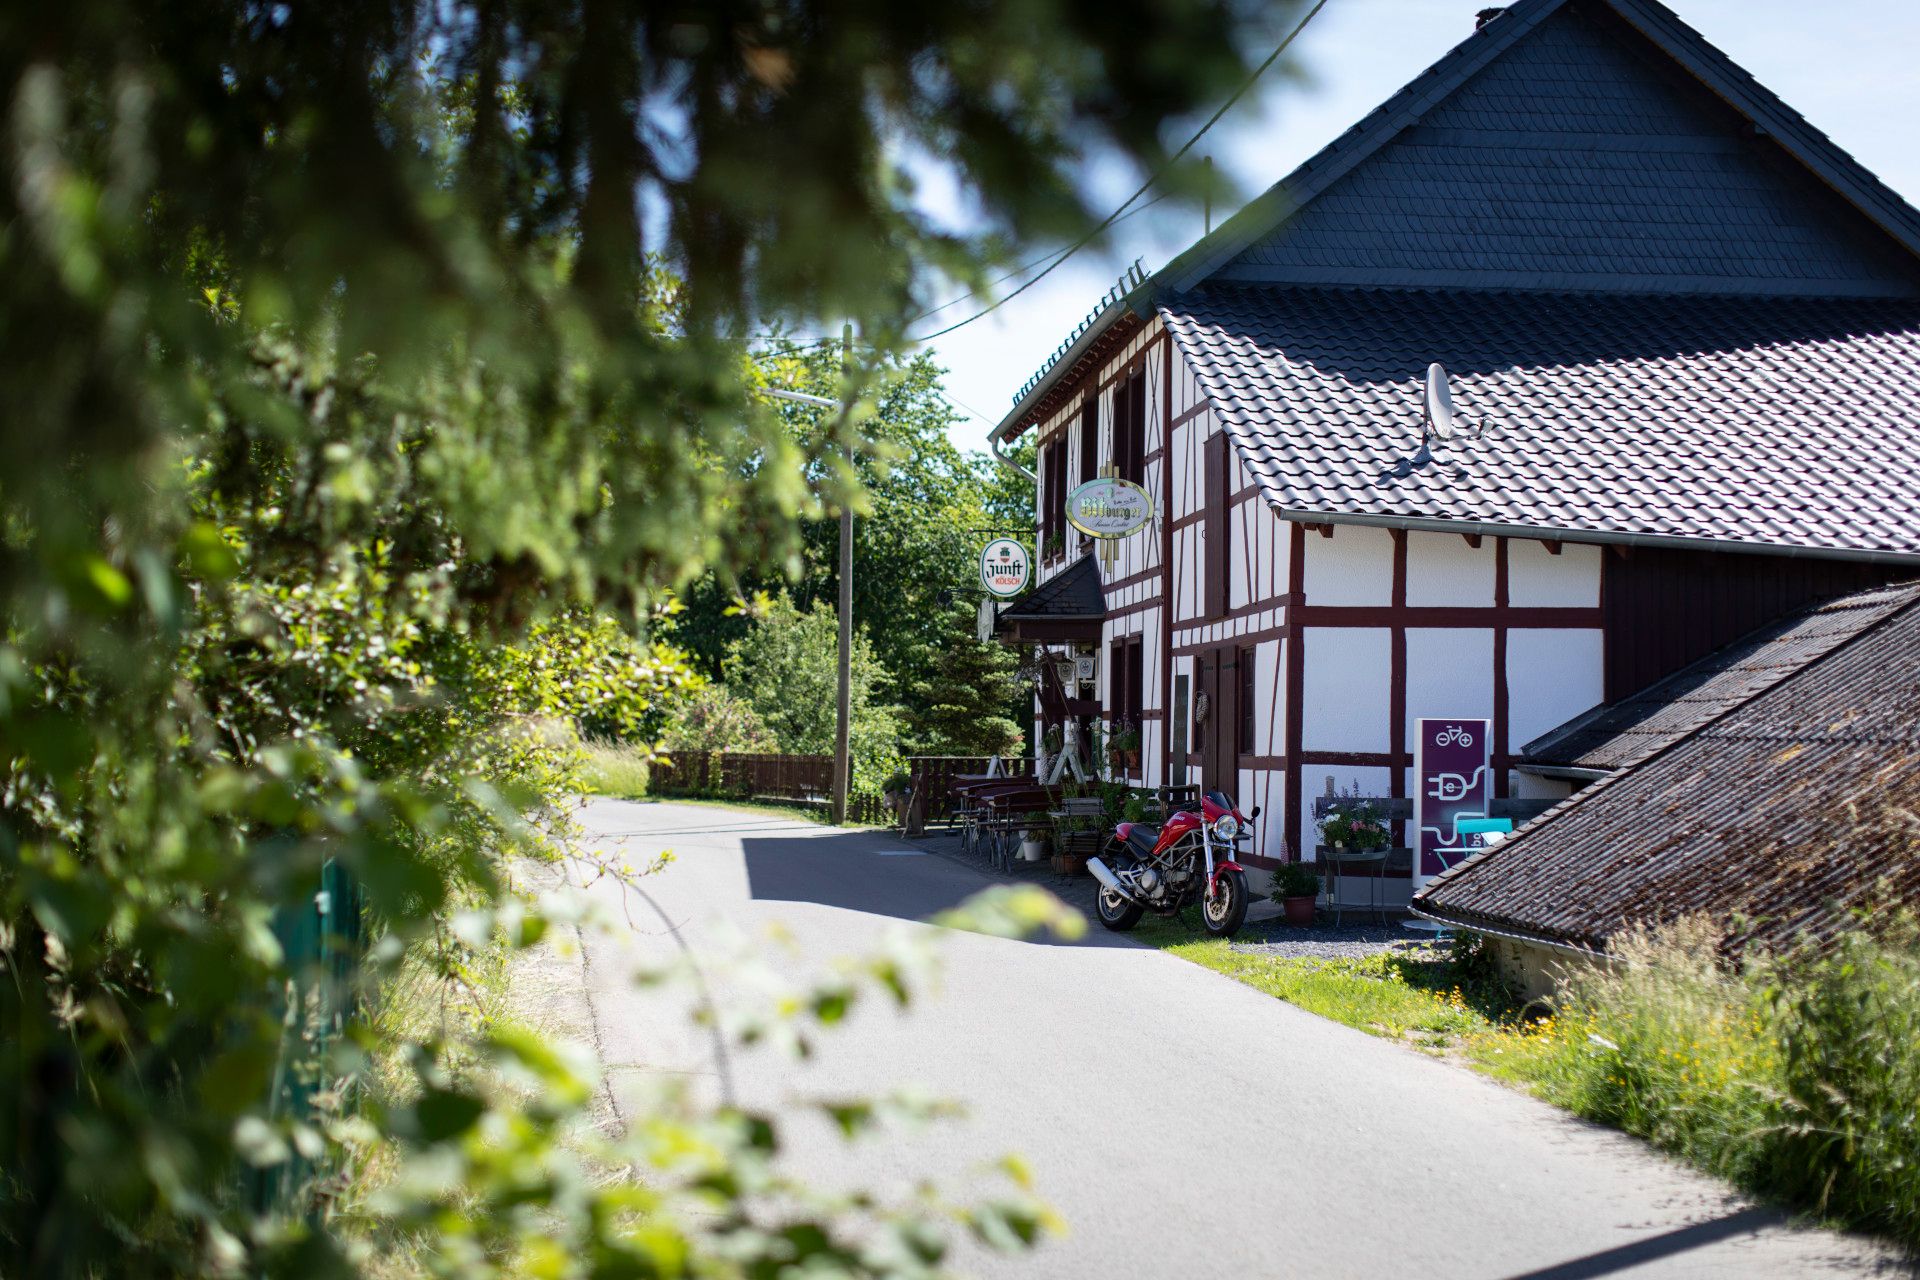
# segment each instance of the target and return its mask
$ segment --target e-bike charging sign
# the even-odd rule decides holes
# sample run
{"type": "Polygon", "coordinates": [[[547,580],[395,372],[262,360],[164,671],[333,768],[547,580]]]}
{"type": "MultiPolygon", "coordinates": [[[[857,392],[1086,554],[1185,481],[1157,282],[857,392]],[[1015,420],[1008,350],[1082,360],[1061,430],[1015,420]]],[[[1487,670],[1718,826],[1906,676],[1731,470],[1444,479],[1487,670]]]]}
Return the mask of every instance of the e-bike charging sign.
{"type": "Polygon", "coordinates": [[[1411,878],[1415,889],[1483,847],[1481,835],[1458,831],[1460,821],[1486,817],[1492,792],[1490,766],[1491,723],[1488,719],[1422,718],[1416,721],[1415,772],[1418,783],[1415,802],[1415,823],[1418,834],[1411,878]]]}

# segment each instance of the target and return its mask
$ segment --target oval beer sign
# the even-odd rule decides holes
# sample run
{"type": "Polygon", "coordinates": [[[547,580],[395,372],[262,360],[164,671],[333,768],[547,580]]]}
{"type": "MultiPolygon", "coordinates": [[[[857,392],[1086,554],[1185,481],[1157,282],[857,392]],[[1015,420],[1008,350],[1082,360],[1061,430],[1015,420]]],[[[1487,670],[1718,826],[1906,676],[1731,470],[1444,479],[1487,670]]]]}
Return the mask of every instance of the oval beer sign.
{"type": "Polygon", "coordinates": [[[1001,538],[991,541],[982,552],[980,569],[983,586],[993,596],[1007,598],[1017,595],[1026,587],[1030,570],[1030,559],[1024,547],[1012,539],[1001,538]]]}
{"type": "Polygon", "coordinates": [[[1075,528],[1096,539],[1115,539],[1124,537],[1145,525],[1152,519],[1152,500],[1145,490],[1132,482],[1112,477],[1101,477],[1081,484],[1069,494],[1066,505],[1066,518],[1075,528]]]}

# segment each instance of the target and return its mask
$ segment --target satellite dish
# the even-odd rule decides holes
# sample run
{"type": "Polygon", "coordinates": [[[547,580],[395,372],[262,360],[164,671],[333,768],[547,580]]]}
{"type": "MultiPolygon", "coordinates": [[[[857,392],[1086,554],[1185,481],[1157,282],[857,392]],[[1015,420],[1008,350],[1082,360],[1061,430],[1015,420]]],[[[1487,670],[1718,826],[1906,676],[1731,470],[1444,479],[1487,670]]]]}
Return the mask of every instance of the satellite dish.
{"type": "Polygon", "coordinates": [[[1426,376],[1426,412],[1429,434],[1443,440],[1450,440],[1456,435],[1457,427],[1450,387],[1445,369],[1437,361],[1429,364],[1426,376]]]}

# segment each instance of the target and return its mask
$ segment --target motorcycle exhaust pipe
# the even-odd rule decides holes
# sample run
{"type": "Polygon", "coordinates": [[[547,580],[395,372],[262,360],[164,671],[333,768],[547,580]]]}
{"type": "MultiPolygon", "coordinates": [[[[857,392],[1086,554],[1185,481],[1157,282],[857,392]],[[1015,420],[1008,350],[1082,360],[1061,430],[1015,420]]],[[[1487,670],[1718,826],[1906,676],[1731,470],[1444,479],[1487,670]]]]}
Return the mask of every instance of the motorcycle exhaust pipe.
{"type": "Polygon", "coordinates": [[[1120,894],[1131,901],[1140,902],[1136,894],[1124,885],[1098,856],[1088,859],[1087,869],[1102,885],[1120,894]]]}

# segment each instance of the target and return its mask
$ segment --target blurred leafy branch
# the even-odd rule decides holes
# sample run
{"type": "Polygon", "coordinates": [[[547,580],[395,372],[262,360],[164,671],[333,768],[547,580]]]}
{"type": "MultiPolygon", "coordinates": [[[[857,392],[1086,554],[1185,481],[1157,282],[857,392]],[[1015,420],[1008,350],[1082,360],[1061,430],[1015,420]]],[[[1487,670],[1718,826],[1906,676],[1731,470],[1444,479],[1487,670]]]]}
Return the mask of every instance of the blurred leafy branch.
{"type": "MultiPolygon", "coordinates": [[[[0,488],[0,1096],[0,1271],[50,1275],[327,1274],[379,1267],[318,1198],[293,1215],[249,1192],[246,1172],[368,1147],[407,1154],[373,1216],[433,1242],[420,1255],[451,1274],[756,1275],[815,1265],[852,1273],[919,1275],[939,1258],[916,1219],[857,1246],[828,1218],[865,1201],[756,1219],[741,1206],[772,1183],[766,1122],[727,1111],[635,1136],[686,1178],[586,1183],[552,1162],[586,1077],[550,1047],[499,1029],[466,1049],[530,1089],[493,1093],[453,1069],[462,1049],[430,1036],[382,1045],[364,1021],[323,1036],[309,997],[345,980],[375,988],[421,957],[461,981],[476,910],[498,943],[539,937],[499,872],[507,857],[551,850],[570,757],[545,722],[597,713],[644,737],[661,699],[698,681],[653,627],[675,589],[706,573],[741,582],[800,564],[804,520],[861,497],[855,472],[819,467],[760,396],[746,335],[852,320],[863,340],[841,393],[868,397],[935,287],[978,284],[1032,241],[1085,228],[1082,168],[1101,153],[1156,164],[1162,123],[1195,110],[1244,73],[1243,37],[1277,15],[1250,0],[1116,11],[1066,0],[932,6],[503,0],[337,5],[75,0],[0,8],[0,488]],[[345,979],[289,947],[283,921],[312,908],[327,865],[349,870],[363,893],[372,943],[345,979]],[[415,1061],[421,1091],[405,1109],[353,1108],[319,1130],[278,1106],[297,1066],[340,1099],[376,1051],[415,1061]],[[959,233],[922,209],[913,177],[931,164],[951,168],[981,218],[959,233]]],[[[1028,1239],[1038,1219],[1012,1214],[998,1238],[1028,1239]]]]}

